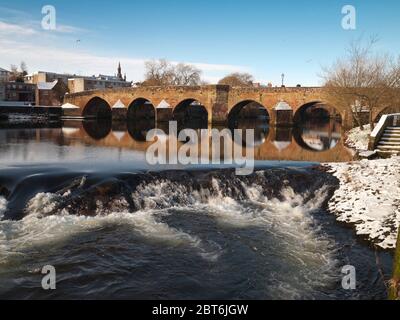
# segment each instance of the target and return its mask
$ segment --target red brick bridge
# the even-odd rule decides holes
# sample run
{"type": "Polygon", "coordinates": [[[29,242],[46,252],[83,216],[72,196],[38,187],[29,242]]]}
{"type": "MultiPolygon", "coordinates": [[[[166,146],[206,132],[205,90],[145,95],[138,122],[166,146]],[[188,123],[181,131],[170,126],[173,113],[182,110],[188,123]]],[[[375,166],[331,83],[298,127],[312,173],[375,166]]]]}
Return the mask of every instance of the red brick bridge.
{"type": "Polygon", "coordinates": [[[66,110],[64,114],[85,117],[105,117],[117,115],[134,116],[138,114],[149,114],[156,117],[159,109],[169,109],[173,115],[192,106],[197,105],[204,109],[209,123],[225,123],[232,114],[237,114],[248,104],[255,103],[265,108],[272,124],[287,122],[289,112],[290,122],[302,113],[311,108],[322,108],[326,110],[332,115],[340,115],[345,126],[351,126],[351,118],[346,110],[341,110],[325,104],[324,92],[322,88],[315,87],[277,88],[239,88],[221,85],[208,85],[204,86],[182,86],[124,88],[88,91],[72,94],[66,94],[64,102],[80,108],[66,110]]]}

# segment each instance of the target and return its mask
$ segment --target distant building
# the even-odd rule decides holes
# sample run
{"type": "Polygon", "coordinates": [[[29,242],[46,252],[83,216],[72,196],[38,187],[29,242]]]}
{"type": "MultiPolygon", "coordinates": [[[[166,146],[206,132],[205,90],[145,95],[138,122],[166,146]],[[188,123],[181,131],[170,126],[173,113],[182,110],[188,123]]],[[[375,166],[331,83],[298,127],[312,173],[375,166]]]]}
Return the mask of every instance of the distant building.
{"type": "Polygon", "coordinates": [[[82,78],[73,78],[68,80],[68,87],[70,93],[75,93],[83,91],[92,90],[104,89],[113,88],[118,88],[131,87],[132,83],[121,80],[117,77],[113,76],[99,75],[98,77],[82,78]]]}
{"type": "Polygon", "coordinates": [[[56,80],[61,80],[68,87],[69,93],[75,93],[88,90],[104,89],[109,88],[116,88],[131,87],[132,83],[126,81],[126,76],[122,76],[122,71],[120,63],[117,70],[117,75],[113,76],[105,75],[92,76],[90,77],[86,76],[82,76],[70,74],[62,74],[47,72],[40,71],[34,74],[25,77],[25,82],[34,84],[43,83],[48,83],[52,82],[56,80]]]}
{"type": "Polygon", "coordinates": [[[35,104],[35,93],[36,85],[32,84],[23,83],[17,82],[4,82],[0,84],[0,101],[21,102],[28,104],[35,104]]]}
{"type": "Polygon", "coordinates": [[[52,82],[39,82],[36,87],[36,105],[41,106],[61,106],[65,95],[68,91],[67,85],[61,80],[55,80],[52,82]]]}
{"type": "Polygon", "coordinates": [[[5,99],[5,86],[4,82],[0,82],[0,101],[4,101],[5,99]]]}
{"type": "Polygon", "coordinates": [[[66,84],[64,85],[68,85],[68,79],[72,78],[83,77],[81,76],[69,74],[62,74],[50,72],[40,71],[39,72],[25,76],[24,78],[24,82],[27,83],[33,84],[44,83],[48,83],[52,82],[56,80],[61,80],[66,84]]]}
{"type": "Polygon", "coordinates": [[[8,82],[11,74],[11,72],[2,68],[0,68],[0,82],[8,82]]]}

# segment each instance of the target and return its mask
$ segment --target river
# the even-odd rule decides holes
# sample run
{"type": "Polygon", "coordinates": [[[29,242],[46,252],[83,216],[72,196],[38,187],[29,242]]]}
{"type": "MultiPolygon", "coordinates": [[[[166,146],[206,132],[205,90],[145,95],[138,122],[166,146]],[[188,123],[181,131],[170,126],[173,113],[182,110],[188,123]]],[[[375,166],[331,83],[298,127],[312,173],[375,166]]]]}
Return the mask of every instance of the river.
{"type": "Polygon", "coordinates": [[[369,245],[358,240],[351,229],[336,223],[334,217],[325,210],[327,201],[337,187],[338,181],[318,166],[320,162],[350,161],[353,153],[344,146],[341,128],[333,121],[321,124],[306,123],[296,128],[259,128],[255,145],[256,170],[251,176],[237,176],[230,166],[151,166],[145,160],[145,151],[149,143],[144,141],[147,125],[132,128],[123,124],[68,121],[42,125],[27,125],[19,122],[2,124],[0,130],[0,298],[11,299],[231,299],[386,299],[386,289],[380,273],[390,277],[393,256],[388,252],[375,252],[369,245]],[[46,291],[41,288],[42,267],[50,264],[57,269],[57,290],[46,291]],[[357,290],[342,289],[342,266],[353,265],[357,271],[357,290]]]}

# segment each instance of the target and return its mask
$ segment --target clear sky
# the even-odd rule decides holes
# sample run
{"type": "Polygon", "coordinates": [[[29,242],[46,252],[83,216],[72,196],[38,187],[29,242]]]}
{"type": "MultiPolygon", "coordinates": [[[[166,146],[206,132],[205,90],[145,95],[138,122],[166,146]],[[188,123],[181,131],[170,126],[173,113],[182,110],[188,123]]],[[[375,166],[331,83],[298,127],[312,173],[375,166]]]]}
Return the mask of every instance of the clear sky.
{"type": "Polygon", "coordinates": [[[322,66],[327,66],[344,53],[346,46],[355,39],[377,35],[380,40],[376,49],[396,55],[400,53],[400,2],[396,0],[292,0],[280,1],[258,0],[150,0],[143,1],[59,0],[39,1],[35,0],[0,0],[0,67],[9,68],[10,64],[24,60],[31,72],[41,70],[85,74],[114,73],[119,60],[129,80],[142,80],[144,71],[144,60],[162,58],[176,62],[181,61],[195,64],[201,69],[206,80],[214,82],[226,74],[235,71],[246,71],[252,73],[258,81],[280,85],[281,74],[285,72],[287,85],[318,85],[321,81],[319,74],[322,66]],[[47,4],[56,7],[57,28],[54,32],[41,29],[42,7],[47,4]],[[356,8],[356,30],[343,30],[342,25],[342,7],[349,4],[356,8]]]}

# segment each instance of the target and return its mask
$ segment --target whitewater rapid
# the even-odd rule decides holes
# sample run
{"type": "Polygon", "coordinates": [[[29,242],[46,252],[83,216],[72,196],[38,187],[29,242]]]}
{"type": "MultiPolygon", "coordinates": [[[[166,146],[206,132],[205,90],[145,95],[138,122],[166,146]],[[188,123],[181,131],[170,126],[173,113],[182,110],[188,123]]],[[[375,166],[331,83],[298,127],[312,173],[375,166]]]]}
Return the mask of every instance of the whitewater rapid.
{"type": "MultiPolygon", "coordinates": [[[[130,193],[128,198],[107,189],[110,194],[106,201],[92,200],[95,205],[89,215],[83,215],[91,204],[85,203],[87,196],[83,197],[81,188],[86,184],[86,178],[72,184],[72,188],[64,188],[58,192],[50,192],[38,193],[28,201],[24,209],[25,215],[21,220],[3,220],[0,224],[0,269],[18,263],[23,264],[29,257],[29,252],[42,247],[60,248],[71,239],[110,226],[128,228],[145,242],[167,248],[187,248],[209,263],[218,265],[221,255],[227,254],[227,248],[216,240],[208,237],[205,232],[198,232],[169,225],[168,219],[185,220],[188,214],[196,215],[200,219],[211,219],[219,233],[235,230],[260,230],[275,240],[272,244],[252,245],[249,249],[262,257],[267,257],[273,252],[297,268],[301,282],[296,279],[287,279],[288,275],[277,270],[270,275],[271,286],[276,286],[277,296],[296,299],[312,293],[315,288],[332,285],[337,279],[337,263],[334,242],[321,231],[313,216],[327,199],[329,193],[326,186],[322,184],[314,190],[298,193],[291,187],[289,181],[284,181],[281,190],[266,194],[267,185],[271,180],[262,172],[257,172],[255,183],[238,179],[234,181],[217,176],[210,177],[206,183],[197,186],[186,181],[175,181],[162,177],[158,177],[141,181],[130,193]]],[[[6,202],[3,198],[0,203],[3,213],[6,207],[6,202]]]]}

